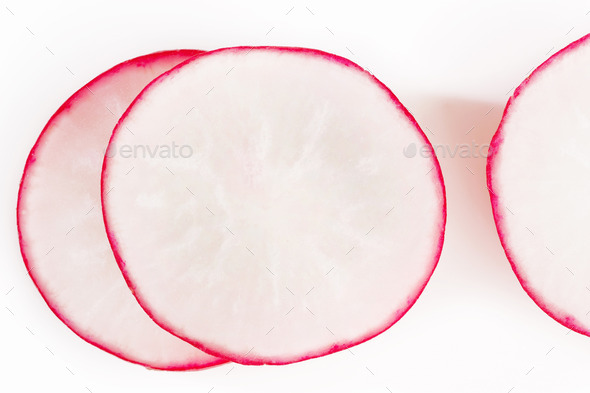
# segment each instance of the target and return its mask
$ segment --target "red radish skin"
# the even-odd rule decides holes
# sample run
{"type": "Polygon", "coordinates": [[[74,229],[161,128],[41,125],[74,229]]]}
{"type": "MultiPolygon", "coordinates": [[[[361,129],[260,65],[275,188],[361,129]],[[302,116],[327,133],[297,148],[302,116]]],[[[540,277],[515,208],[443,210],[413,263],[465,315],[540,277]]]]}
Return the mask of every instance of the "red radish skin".
{"type": "MultiPolygon", "coordinates": [[[[424,146],[424,150],[430,152],[429,157],[430,170],[424,173],[433,184],[434,196],[438,210],[432,224],[432,250],[423,274],[414,287],[407,295],[407,299],[396,309],[391,312],[385,322],[374,326],[353,338],[330,343],[314,350],[285,356],[268,356],[254,354],[254,351],[238,351],[226,348],[218,343],[200,339],[196,334],[188,334],[184,331],[186,327],[180,328],[177,323],[170,323],[166,317],[166,312],[161,309],[155,310],[142,291],[142,279],[136,279],[130,269],[130,261],[124,257],[128,244],[119,240],[120,235],[115,228],[119,220],[115,221],[116,215],[111,212],[115,203],[112,199],[116,193],[111,182],[113,160],[117,158],[106,157],[103,165],[102,184],[102,196],[103,214],[109,240],[120,268],[138,301],[153,320],[166,330],[210,354],[248,365],[272,364],[276,365],[293,363],[334,353],[364,342],[386,330],[399,320],[412,306],[419,297],[435,269],[441,253],[444,239],[444,229],[446,221],[446,202],[444,184],[440,167],[428,140],[413,117],[388,88],[373,76],[351,61],[335,55],[311,49],[266,47],[239,47],[216,50],[200,57],[193,63],[197,64],[207,57],[233,52],[250,54],[259,51],[267,51],[279,54],[302,55],[323,59],[349,69],[371,81],[384,96],[389,105],[393,105],[408,123],[415,134],[417,142],[424,146]]],[[[136,107],[151,99],[150,93],[170,79],[179,77],[184,69],[194,62],[189,61],[163,74],[148,85],[130,106],[120,120],[111,138],[110,145],[116,144],[123,133],[128,121],[135,116],[136,107]]],[[[399,146],[399,151],[392,151],[391,155],[400,154],[405,146],[399,146]]],[[[240,65],[236,64],[232,72],[232,78],[240,65]]],[[[178,112],[187,112],[182,105],[178,112]]],[[[166,184],[161,184],[161,188],[167,188],[166,184]]],[[[177,173],[167,168],[171,174],[177,173]]],[[[236,339],[242,338],[237,334],[236,339]]]]}
{"type": "MultiPolygon", "coordinates": [[[[579,333],[590,336],[590,329],[588,324],[581,321],[582,314],[575,316],[572,312],[567,310],[567,304],[548,292],[549,288],[545,287],[529,275],[531,274],[523,264],[524,258],[516,255],[519,244],[510,240],[510,229],[514,227],[508,222],[509,216],[517,214],[513,206],[508,206],[504,199],[498,166],[503,149],[509,123],[518,112],[515,108],[528,88],[534,85],[551,73],[553,67],[564,67],[562,62],[570,56],[574,56],[577,51],[590,44],[590,35],[585,35],[554,54],[539,66],[515,89],[506,106],[499,126],[491,141],[486,169],[487,185],[491,202],[495,224],[502,247],[513,271],[522,287],[536,305],[540,308],[549,316],[564,326],[579,333]]],[[[572,273],[572,278],[561,286],[579,287],[580,296],[586,296],[587,282],[572,273]]],[[[536,247],[545,247],[551,258],[556,258],[557,253],[546,245],[539,243],[536,247]]],[[[539,150],[536,154],[540,156],[554,153],[559,146],[555,146],[554,152],[539,150]]],[[[561,101],[568,101],[572,96],[566,95],[559,96],[561,101]]],[[[555,95],[547,98],[548,104],[552,105],[549,99],[557,99],[555,95]]],[[[555,261],[540,261],[537,263],[560,263],[555,261]]],[[[543,238],[543,242],[550,242],[552,238],[543,238]]],[[[566,265],[561,265],[559,269],[568,269],[566,265]]],[[[542,138],[543,134],[538,134],[538,138],[542,138]]],[[[555,94],[564,92],[556,90],[555,94]]],[[[519,131],[513,129],[508,132],[514,132],[519,131]]],[[[521,148],[527,149],[528,145],[521,148]]],[[[576,78],[575,74],[570,78],[576,78]]]]}
{"type": "Polygon", "coordinates": [[[115,112],[121,113],[148,82],[172,67],[203,52],[195,50],[176,50],[145,55],[122,63],[101,74],[71,96],[50,119],[38,138],[28,157],[19,189],[17,209],[17,222],[21,252],[27,271],[45,302],[57,317],[77,335],[89,343],[124,360],[154,369],[169,370],[195,370],[220,364],[227,361],[206,354],[157,327],[137,304],[119,271],[110,249],[99,208],[101,163],[112,129],[116,122],[115,112]],[[85,268],[86,259],[97,264],[91,271],[104,271],[111,281],[105,283],[96,277],[74,277],[71,281],[63,282],[64,288],[56,287],[55,282],[64,276],[43,263],[60,263],[46,258],[61,255],[67,261],[62,273],[76,274],[75,268],[85,268]],[[59,236],[73,238],[81,233],[96,240],[91,244],[92,250],[75,249],[71,243],[55,241],[47,253],[38,250],[38,244],[59,236]],[[125,320],[110,336],[102,337],[88,319],[98,312],[107,313],[105,317],[125,320]],[[51,211],[60,209],[61,197],[72,206],[64,206],[80,219],[73,230],[64,227],[68,220],[57,216],[51,211]],[[67,300],[60,294],[68,291],[87,302],[88,314],[72,313],[67,300]],[[57,195],[56,190],[43,188],[43,184],[53,186],[60,176],[70,183],[68,187],[72,195],[57,195]],[[68,159],[75,160],[75,155],[89,154],[77,163],[80,173],[68,173],[68,159]],[[76,293],[80,286],[94,289],[95,281],[104,286],[103,293],[76,293]],[[88,255],[80,255],[78,266],[67,258],[70,248],[81,254],[87,250],[88,255]],[[146,346],[140,349],[135,346],[134,336],[146,335],[144,342],[146,346]],[[45,197],[54,201],[56,206],[49,206],[38,199],[45,197]],[[104,310],[103,302],[109,302],[119,309],[104,310]],[[44,166],[52,166],[45,178],[38,178],[38,173],[48,172],[44,166]],[[89,200],[82,202],[76,198],[82,195],[90,195],[89,200]],[[73,211],[82,206],[94,212],[73,211]],[[54,162],[57,157],[64,164],[54,162]],[[61,153],[51,148],[59,148],[61,153]],[[68,129],[73,124],[77,127],[68,129]]]}

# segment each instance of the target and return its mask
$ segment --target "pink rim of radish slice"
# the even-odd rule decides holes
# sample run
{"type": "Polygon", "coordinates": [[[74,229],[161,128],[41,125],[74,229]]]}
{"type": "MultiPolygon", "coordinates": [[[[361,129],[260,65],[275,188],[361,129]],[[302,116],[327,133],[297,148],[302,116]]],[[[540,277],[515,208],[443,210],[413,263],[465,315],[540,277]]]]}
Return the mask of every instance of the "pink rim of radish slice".
{"type": "Polygon", "coordinates": [[[20,247],[27,270],[45,301],[58,318],[82,339],[120,358],[151,368],[170,370],[196,369],[219,364],[225,361],[207,354],[158,327],[139,306],[125,282],[114,258],[106,235],[100,207],[100,178],[103,158],[110,136],[119,116],[146,85],[157,76],[184,61],[202,52],[193,50],[181,50],[155,53],[124,62],[101,74],[71,96],[49,120],[31,151],[26,164],[19,192],[17,213],[20,247]]]}
{"type": "Polygon", "coordinates": [[[589,231],[587,225],[590,213],[585,197],[590,190],[588,150],[590,146],[590,74],[586,71],[590,65],[590,36],[585,36],[556,53],[536,69],[516,90],[508,102],[500,125],[492,140],[487,165],[487,180],[496,226],[501,242],[512,268],[524,290],[543,311],[563,325],[582,334],[590,335],[590,290],[590,265],[585,257],[590,254],[589,231]]]}
{"type": "Polygon", "coordinates": [[[155,79],[125,112],[114,131],[102,169],[103,212],[110,242],[121,269],[139,302],[160,326],[207,352],[244,364],[285,364],[325,355],[359,344],[386,330],[405,314],[423,290],[438,261],[443,243],[446,208],[443,178],[431,145],[411,115],[383,83],[347,59],[320,51],[300,48],[243,47],[215,50],[183,64],[155,79]],[[403,154],[404,147],[420,145],[421,154],[410,159],[403,154]]]}

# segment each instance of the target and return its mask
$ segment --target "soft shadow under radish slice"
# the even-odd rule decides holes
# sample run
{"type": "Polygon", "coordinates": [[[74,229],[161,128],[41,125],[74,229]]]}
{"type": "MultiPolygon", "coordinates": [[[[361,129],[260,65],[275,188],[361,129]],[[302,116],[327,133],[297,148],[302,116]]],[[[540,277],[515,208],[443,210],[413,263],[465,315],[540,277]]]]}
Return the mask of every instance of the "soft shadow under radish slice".
{"type": "Polygon", "coordinates": [[[127,286],[114,258],[105,232],[100,202],[100,177],[103,158],[113,129],[119,117],[141,90],[157,76],[184,61],[202,52],[189,50],[156,53],[129,60],[114,67],[97,77],[69,98],[47,123],[28,158],[20,187],[17,214],[21,250],[28,271],[46,302],[56,315],[74,332],[88,342],[123,359],[152,368],[174,370],[196,369],[221,363],[225,361],[207,354],[158,327],[140,307],[127,286]]]}
{"type": "Polygon", "coordinates": [[[331,54],[309,49],[260,47],[222,49],[199,56],[155,80],[129,108],[113,134],[111,145],[117,147],[137,143],[158,154],[141,154],[132,161],[117,153],[105,158],[103,177],[103,208],[108,235],[122,269],[142,306],[162,327],[209,352],[245,364],[286,364],[335,352],[362,342],[389,328],[414,304],[433,272],[441,251],[446,213],[444,187],[439,166],[428,141],[411,115],[384,85],[352,62],[331,54]],[[162,153],[162,146],[177,146],[176,154],[162,153]],[[126,129],[137,130],[135,137],[126,129]]]}

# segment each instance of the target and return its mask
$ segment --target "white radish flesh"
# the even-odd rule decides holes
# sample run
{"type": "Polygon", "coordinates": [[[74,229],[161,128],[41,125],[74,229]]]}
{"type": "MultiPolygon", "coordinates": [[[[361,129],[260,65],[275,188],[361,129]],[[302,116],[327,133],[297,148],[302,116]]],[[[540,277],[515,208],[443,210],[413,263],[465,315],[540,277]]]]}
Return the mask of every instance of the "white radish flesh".
{"type": "Polygon", "coordinates": [[[501,241],[512,267],[525,291],[548,315],[569,328],[590,336],[590,241],[588,198],[590,194],[590,75],[590,36],[586,36],[558,52],[533,72],[517,89],[507,105],[501,124],[491,143],[487,174],[495,221],[501,241]]]}
{"type": "Polygon", "coordinates": [[[28,271],[46,302],[56,315],[79,336],[90,343],[126,360],[159,369],[193,369],[217,364],[224,361],[204,353],[160,328],[143,311],[128,288],[113,256],[105,231],[100,203],[100,181],[102,162],[112,131],[119,117],[141,90],[157,76],[201,52],[188,50],[157,53],[137,58],[120,64],[97,77],[69,98],[49,121],[33,148],[27,161],[21,184],[17,213],[21,250],[28,271]]]}
{"type": "Polygon", "coordinates": [[[432,273],[441,252],[446,214],[444,191],[440,169],[429,142],[409,113],[383,84],[348,60],[315,50],[264,47],[224,49],[210,52],[166,74],[147,87],[123,117],[110,140],[114,152],[105,159],[103,175],[103,208],[108,235],[121,267],[142,306],[160,326],[211,353],[245,364],[284,364],[328,354],[362,342],[389,328],[413,305],[432,273]],[[421,146],[426,154],[409,159],[402,154],[404,147],[413,144],[421,146]],[[172,145],[179,147],[176,156],[160,153],[172,145]]]}

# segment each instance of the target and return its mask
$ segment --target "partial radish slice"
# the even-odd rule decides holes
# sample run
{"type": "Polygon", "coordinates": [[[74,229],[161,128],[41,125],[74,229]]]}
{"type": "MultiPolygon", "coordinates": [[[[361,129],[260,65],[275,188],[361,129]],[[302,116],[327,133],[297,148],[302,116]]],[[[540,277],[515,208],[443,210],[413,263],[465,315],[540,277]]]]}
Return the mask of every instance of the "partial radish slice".
{"type": "Polygon", "coordinates": [[[159,328],[139,306],[128,288],[112,254],[106,235],[100,207],[100,180],[102,161],[110,136],[119,116],[139,93],[152,79],[183,61],[197,55],[201,51],[184,50],[157,53],[133,59],[118,65],[100,75],[77,92],[64,103],[48,122],[32,150],[27,161],[21,184],[17,213],[21,250],[28,271],[46,302],[56,315],[79,336],[90,343],[128,361],[159,369],[192,369],[218,364],[224,360],[206,354],[159,328]]]}
{"type": "Polygon", "coordinates": [[[590,75],[590,36],[586,36],[558,52],[533,72],[515,91],[508,103],[501,124],[492,141],[488,161],[487,176],[495,221],[504,250],[522,286],[539,307],[563,325],[583,334],[590,335],[590,262],[590,235],[588,198],[590,194],[590,75]]]}
{"type": "Polygon", "coordinates": [[[161,76],[146,88],[122,118],[111,139],[112,153],[105,160],[103,175],[103,210],[109,238],[121,267],[141,304],[159,325],[208,352],[245,364],[284,364],[328,354],[362,342],[389,328],[413,305],[431,275],[441,253],[446,215],[444,189],[440,170],[427,139],[409,113],[383,84],[348,60],[316,50],[264,47],[225,49],[209,52],[161,76]],[[404,146],[420,144],[426,154],[410,159],[402,154],[404,146]],[[164,148],[177,145],[177,154],[145,154],[164,148]],[[132,145],[134,160],[122,150],[132,145]]]}

